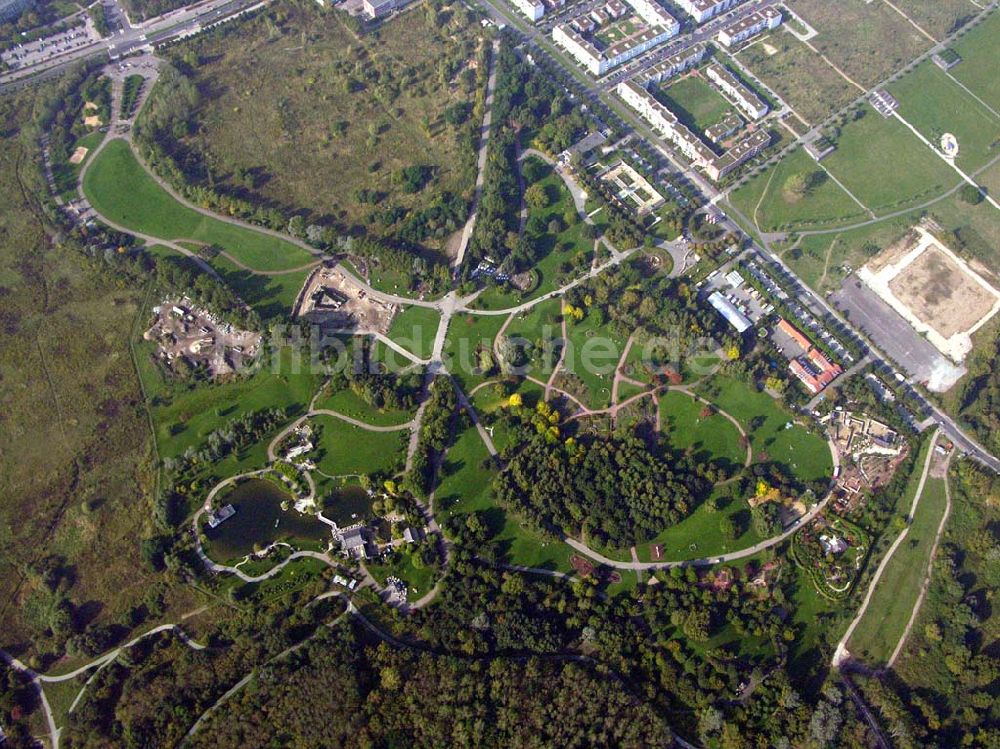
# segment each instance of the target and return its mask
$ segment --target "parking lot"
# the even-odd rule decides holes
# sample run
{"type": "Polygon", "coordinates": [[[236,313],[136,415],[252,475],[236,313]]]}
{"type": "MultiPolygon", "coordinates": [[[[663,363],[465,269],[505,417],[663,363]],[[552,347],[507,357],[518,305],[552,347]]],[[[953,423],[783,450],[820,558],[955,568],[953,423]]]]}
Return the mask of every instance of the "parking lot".
{"type": "Polygon", "coordinates": [[[841,288],[830,297],[830,301],[847,316],[850,321],[865,332],[892,360],[896,362],[917,382],[925,383],[929,390],[936,392],[945,392],[966,372],[965,368],[954,365],[928,341],[916,332],[905,319],[868,289],[859,279],[847,278],[841,288]]]}
{"type": "Polygon", "coordinates": [[[84,17],[84,21],[68,30],[42,39],[17,45],[11,49],[3,52],[0,58],[13,70],[37,64],[89,45],[100,39],[89,17],[84,17]]]}

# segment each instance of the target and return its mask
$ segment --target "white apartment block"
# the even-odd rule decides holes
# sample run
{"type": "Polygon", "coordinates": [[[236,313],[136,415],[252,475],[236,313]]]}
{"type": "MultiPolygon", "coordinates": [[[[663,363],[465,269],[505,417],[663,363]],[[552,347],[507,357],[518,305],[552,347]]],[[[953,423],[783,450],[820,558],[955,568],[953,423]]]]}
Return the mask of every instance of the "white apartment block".
{"type": "Polygon", "coordinates": [[[710,179],[717,181],[766,148],[771,142],[771,133],[764,129],[756,130],[740,140],[722,155],[718,155],[682,123],[669,109],[659,102],[642,86],[632,81],[624,81],[617,86],[617,94],[666,139],[670,142],[696,166],[704,170],[710,179]]]}
{"type": "Polygon", "coordinates": [[[717,38],[720,44],[728,48],[747,40],[766,29],[773,30],[781,24],[783,19],[782,13],[777,8],[767,7],[748,16],[720,31],[717,38]]]}
{"type": "Polygon", "coordinates": [[[720,90],[728,96],[738,108],[748,117],[752,119],[759,119],[769,112],[769,106],[724,67],[714,62],[705,68],[705,73],[709,80],[716,84],[720,90]]]}
{"type": "Polygon", "coordinates": [[[675,114],[657,100],[641,85],[632,81],[624,81],[617,86],[617,94],[658,132],[677,147],[686,157],[698,166],[704,167],[715,158],[714,152],[709,148],[677,118],[675,114]]]}
{"type": "Polygon", "coordinates": [[[568,25],[561,24],[554,27],[552,33],[553,40],[561,46],[593,75],[597,77],[664,42],[676,33],[661,27],[655,27],[642,31],[603,50],[598,49],[594,44],[568,25]]]}
{"type": "Polygon", "coordinates": [[[737,5],[741,0],[677,0],[677,4],[686,12],[698,23],[702,23],[737,5]]]}
{"type": "Polygon", "coordinates": [[[638,16],[652,27],[662,27],[668,31],[670,37],[677,35],[680,30],[680,23],[654,0],[626,0],[638,16]]]}
{"type": "Polygon", "coordinates": [[[698,43],[689,48],[666,58],[648,70],[645,81],[659,84],[685,71],[701,62],[707,51],[707,47],[702,43],[698,43]]]}
{"type": "Polygon", "coordinates": [[[545,12],[545,7],[541,0],[511,0],[513,6],[532,21],[536,22],[544,16],[545,12]]]}

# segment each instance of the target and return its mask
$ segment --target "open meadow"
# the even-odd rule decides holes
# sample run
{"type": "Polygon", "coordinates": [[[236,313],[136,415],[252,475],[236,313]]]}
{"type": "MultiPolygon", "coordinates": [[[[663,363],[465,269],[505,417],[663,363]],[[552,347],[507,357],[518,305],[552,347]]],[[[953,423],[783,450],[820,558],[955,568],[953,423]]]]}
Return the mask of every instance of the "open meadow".
{"type": "Polygon", "coordinates": [[[860,92],[846,80],[818,54],[786,31],[780,30],[765,37],[759,42],[745,48],[737,54],[738,59],[793,108],[800,117],[811,124],[817,124],[858,96],[860,92]]]}
{"type": "Polygon", "coordinates": [[[861,0],[839,0],[834,3],[823,0],[791,0],[790,7],[820,33],[809,42],[830,60],[842,73],[845,78],[857,84],[859,93],[885,79],[932,46],[933,42],[886,3],[861,0]]]}
{"type": "Polygon", "coordinates": [[[368,232],[443,249],[448,238],[463,224],[475,177],[475,148],[479,129],[474,110],[484,57],[475,26],[465,22],[466,10],[456,5],[438,13],[415,7],[404,20],[360,35],[349,29],[340,16],[310,5],[284,7],[219,34],[199,37],[176,47],[176,58],[200,91],[200,104],[192,116],[197,125],[192,133],[169,145],[176,155],[201,162],[198,182],[207,182],[251,201],[306,216],[307,221],[349,229],[364,227],[368,232]]]}
{"type": "Polygon", "coordinates": [[[275,271],[295,269],[313,262],[313,256],[305,250],[285,240],[201,214],[179,203],[155,181],[136,159],[128,143],[121,139],[110,141],[98,155],[85,174],[83,189],[85,194],[95,209],[110,220],[132,231],[168,240],[190,240],[218,245],[240,262],[256,270],[275,271]]]}
{"type": "Polygon", "coordinates": [[[129,345],[147,289],[124,287],[88,261],[71,243],[53,247],[33,196],[46,194],[45,181],[34,167],[37,143],[17,128],[32,117],[23,97],[9,97],[0,102],[0,247],[0,286],[3,300],[0,329],[0,413],[0,568],[0,647],[25,659],[62,653],[68,636],[91,626],[118,626],[134,607],[163,594],[171,617],[194,600],[189,591],[171,591],[141,560],[140,547],[152,515],[155,480],[154,448],[129,345]]]}

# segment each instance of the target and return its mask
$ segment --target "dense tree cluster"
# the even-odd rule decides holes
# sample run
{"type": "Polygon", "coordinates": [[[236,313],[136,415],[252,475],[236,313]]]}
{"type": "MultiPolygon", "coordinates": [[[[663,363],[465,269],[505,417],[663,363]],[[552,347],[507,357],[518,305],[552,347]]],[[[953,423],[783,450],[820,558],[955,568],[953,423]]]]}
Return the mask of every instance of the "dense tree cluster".
{"type": "Polygon", "coordinates": [[[490,141],[476,225],[469,250],[475,258],[490,257],[500,263],[517,247],[518,213],[511,207],[520,204],[519,168],[518,159],[519,147],[527,147],[526,139],[534,135],[539,146],[557,153],[572,144],[585,128],[585,120],[553,78],[536,73],[506,42],[501,46],[496,62],[497,77],[492,119],[495,130],[490,141]]]}
{"type": "Polygon", "coordinates": [[[453,435],[458,408],[458,402],[454,384],[448,376],[435,377],[431,383],[418,437],[417,449],[414,454],[411,467],[403,483],[403,488],[418,496],[425,496],[433,487],[439,462],[453,435]]]}
{"type": "Polygon", "coordinates": [[[992,596],[1000,584],[1000,479],[969,461],[961,461],[951,475],[953,507],[949,533],[943,540],[935,562],[932,584],[908,641],[890,676],[884,679],[859,677],[859,685],[899,749],[931,746],[985,748],[1000,745],[1000,703],[997,698],[1000,673],[995,652],[997,627],[992,596]]]}
{"type": "Polygon", "coordinates": [[[551,441],[538,434],[521,446],[497,477],[494,486],[498,500],[543,528],[553,531],[563,529],[570,534],[596,538],[602,543],[622,547],[650,538],[687,515],[696,496],[705,488],[683,461],[671,465],[649,449],[646,443],[635,437],[605,439],[585,438],[568,444],[551,441]]]}
{"type": "Polygon", "coordinates": [[[669,727],[647,706],[587,666],[564,660],[495,660],[487,662],[365,645],[348,627],[342,626],[323,634],[292,657],[261,670],[254,690],[242,691],[197,734],[193,745],[224,749],[253,745],[280,745],[363,747],[397,745],[412,747],[457,747],[594,746],[645,747],[669,741],[669,727]]]}

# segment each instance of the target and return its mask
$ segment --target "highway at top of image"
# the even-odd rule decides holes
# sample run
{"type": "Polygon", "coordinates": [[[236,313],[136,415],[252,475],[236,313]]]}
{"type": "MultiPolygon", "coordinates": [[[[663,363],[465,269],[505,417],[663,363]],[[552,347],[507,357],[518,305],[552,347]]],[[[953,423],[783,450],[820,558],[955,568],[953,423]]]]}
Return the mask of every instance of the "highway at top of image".
{"type": "MultiPolygon", "coordinates": [[[[162,44],[192,33],[203,27],[226,19],[258,4],[264,4],[259,0],[206,0],[167,13],[138,24],[118,26],[121,30],[106,37],[61,55],[54,56],[35,65],[28,66],[0,75],[0,92],[12,90],[57,76],[69,67],[87,59],[105,56],[116,58],[127,55],[153,43],[162,44]]],[[[119,6],[115,3],[116,15],[127,22],[127,18],[119,6]]]]}

